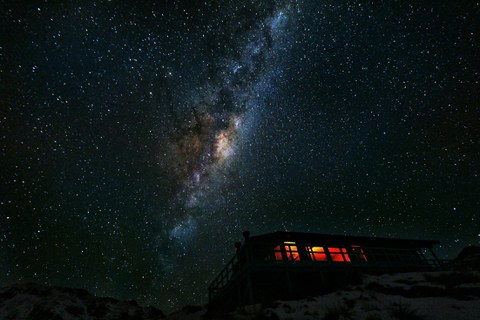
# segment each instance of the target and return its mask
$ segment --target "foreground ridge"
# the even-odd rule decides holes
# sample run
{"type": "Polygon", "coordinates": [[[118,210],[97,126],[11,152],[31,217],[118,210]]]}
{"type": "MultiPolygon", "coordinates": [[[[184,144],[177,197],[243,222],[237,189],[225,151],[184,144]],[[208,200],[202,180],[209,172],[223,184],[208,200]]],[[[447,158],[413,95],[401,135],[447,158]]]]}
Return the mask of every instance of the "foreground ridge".
{"type": "Polygon", "coordinates": [[[140,306],[134,300],[123,301],[112,298],[104,297],[97,297],[91,294],[87,290],[74,288],[56,287],[30,283],[9,285],[0,289],[0,319],[50,319],[62,320],[75,319],[108,319],[112,320],[121,319],[160,319],[164,318],[163,312],[155,307],[145,306],[140,306]]]}

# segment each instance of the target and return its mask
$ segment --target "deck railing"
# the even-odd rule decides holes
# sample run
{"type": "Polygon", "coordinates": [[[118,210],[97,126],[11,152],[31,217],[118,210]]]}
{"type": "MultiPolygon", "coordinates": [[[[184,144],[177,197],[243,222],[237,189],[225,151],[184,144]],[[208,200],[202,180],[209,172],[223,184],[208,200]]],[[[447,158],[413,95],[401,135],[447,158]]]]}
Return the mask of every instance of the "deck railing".
{"type": "Polygon", "coordinates": [[[210,300],[213,296],[215,296],[217,292],[226,286],[231,279],[234,273],[238,271],[239,267],[239,260],[237,255],[234,255],[222,270],[218,276],[213,280],[209,287],[209,296],[210,300]]]}

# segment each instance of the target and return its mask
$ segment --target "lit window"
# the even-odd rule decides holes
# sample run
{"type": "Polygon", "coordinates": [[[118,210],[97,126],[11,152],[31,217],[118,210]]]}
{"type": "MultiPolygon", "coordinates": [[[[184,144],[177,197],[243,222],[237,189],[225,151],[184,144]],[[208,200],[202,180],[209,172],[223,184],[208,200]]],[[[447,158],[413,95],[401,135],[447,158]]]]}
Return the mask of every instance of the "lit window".
{"type": "Polygon", "coordinates": [[[354,255],[356,261],[367,262],[367,259],[365,254],[363,250],[360,246],[356,245],[352,245],[352,251],[354,255]]]}
{"type": "Polygon", "coordinates": [[[281,260],[282,260],[282,254],[280,245],[278,245],[274,248],[275,260],[278,260],[276,261],[281,260]]]}
{"type": "Polygon", "coordinates": [[[300,259],[298,251],[298,249],[295,242],[284,242],[284,244],[287,260],[292,260],[299,261],[300,259]]]}
{"type": "Polygon", "coordinates": [[[346,249],[347,248],[330,247],[329,246],[328,251],[333,262],[350,262],[350,259],[346,249]]]}
{"type": "Polygon", "coordinates": [[[314,247],[308,246],[307,245],[306,250],[311,260],[316,261],[327,261],[327,257],[325,251],[326,250],[322,247],[314,247]]]}
{"type": "Polygon", "coordinates": [[[277,245],[274,249],[275,260],[279,261],[284,259],[284,257],[288,260],[299,261],[300,259],[298,248],[295,242],[284,242],[284,246],[278,245],[277,245]]]}

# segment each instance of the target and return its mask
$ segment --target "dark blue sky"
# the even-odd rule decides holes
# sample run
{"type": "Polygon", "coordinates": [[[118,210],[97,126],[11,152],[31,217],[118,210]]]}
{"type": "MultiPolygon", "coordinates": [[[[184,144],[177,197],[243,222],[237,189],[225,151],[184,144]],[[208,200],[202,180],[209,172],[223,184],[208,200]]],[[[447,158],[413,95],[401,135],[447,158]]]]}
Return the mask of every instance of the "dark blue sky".
{"type": "Polygon", "coordinates": [[[156,305],[166,310],[206,301],[207,285],[233,253],[233,244],[246,228],[254,234],[281,230],[441,240],[440,255],[452,257],[464,246],[479,243],[480,74],[479,55],[480,5],[473,2],[347,2],[290,1],[164,2],[136,1],[129,4],[105,1],[23,4],[12,1],[2,4],[2,32],[0,48],[0,284],[29,281],[84,288],[94,293],[156,305]]]}

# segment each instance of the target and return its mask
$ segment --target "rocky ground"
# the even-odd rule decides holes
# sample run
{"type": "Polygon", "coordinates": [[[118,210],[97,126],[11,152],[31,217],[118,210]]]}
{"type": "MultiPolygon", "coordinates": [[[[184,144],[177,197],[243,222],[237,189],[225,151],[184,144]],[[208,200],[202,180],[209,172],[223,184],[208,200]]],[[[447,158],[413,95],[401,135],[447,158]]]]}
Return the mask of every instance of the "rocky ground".
{"type": "Polygon", "coordinates": [[[144,307],[140,306],[134,301],[121,301],[111,298],[103,298],[94,296],[84,289],[79,289],[56,287],[51,287],[37,284],[28,283],[7,286],[0,289],[0,319],[44,319],[55,320],[100,319],[110,320],[117,319],[159,319],[164,318],[163,312],[153,307],[144,307]]]}

